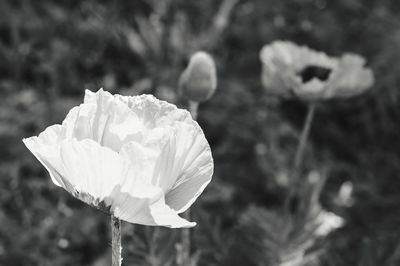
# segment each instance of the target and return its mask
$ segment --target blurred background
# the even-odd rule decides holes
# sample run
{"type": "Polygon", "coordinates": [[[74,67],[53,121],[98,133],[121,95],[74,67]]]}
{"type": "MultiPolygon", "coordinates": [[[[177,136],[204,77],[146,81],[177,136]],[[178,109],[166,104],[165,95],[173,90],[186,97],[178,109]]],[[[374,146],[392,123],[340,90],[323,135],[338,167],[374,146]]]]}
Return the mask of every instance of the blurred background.
{"type": "MultiPolygon", "coordinates": [[[[131,95],[149,93],[185,108],[186,102],[177,93],[178,78],[192,53],[201,48],[214,56],[218,72],[218,87],[215,96],[200,106],[198,119],[211,145],[215,162],[213,181],[193,207],[193,220],[199,222],[193,231],[193,258],[197,265],[348,265],[379,266],[400,265],[400,115],[398,86],[400,79],[400,2],[393,0],[251,0],[211,0],[195,1],[173,0],[58,1],[0,0],[0,265],[18,266],[43,265],[109,265],[110,247],[109,217],[78,201],[52,183],[46,171],[24,146],[20,139],[38,134],[48,126],[62,121],[69,109],[83,100],[84,89],[97,90],[102,87],[110,92],[131,95]],[[297,264],[274,263],[272,258],[274,252],[286,252],[279,240],[270,233],[279,232],[280,220],[270,210],[280,210],[287,190],[289,173],[306,109],[301,102],[284,100],[265,95],[260,81],[261,65],[258,54],[263,45],[279,39],[292,41],[338,56],[347,51],[364,55],[375,74],[376,83],[368,93],[353,99],[328,101],[319,105],[312,128],[304,166],[304,174],[323,176],[326,181],[319,196],[319,202],[324,209],[343,217],[345,225],[304,249],[309,235],[289,244],[295,250],[303,250],[303,254],[315,254],[314,259],[297,264]],[[351,200],[343,203],[340,196],[351,191],[351,200]]],[[[123,223],[123,265],[173,265],[179,231],[159,228],[146,228],[123,223]]]]}

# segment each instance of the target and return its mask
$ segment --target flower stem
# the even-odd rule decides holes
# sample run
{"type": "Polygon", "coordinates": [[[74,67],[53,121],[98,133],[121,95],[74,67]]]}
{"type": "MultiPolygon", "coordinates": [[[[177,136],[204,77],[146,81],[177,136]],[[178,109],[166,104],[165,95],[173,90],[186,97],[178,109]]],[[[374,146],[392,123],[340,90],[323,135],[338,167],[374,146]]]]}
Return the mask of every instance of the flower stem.
{"type": "MultiPolygon", "coordinates": [[[[178,254],[179,260],[182,266],[186,266],[190,264],[191,239],[191,233],[189,228],[183,228],[181,234],[181,243],[182,245],[181,254],[178,254]]],[[[199,103],[194,101],[189,101],[189,110],[191,114],[193,119],[196,120],[197,118],[198,109],[199,103]]],[[[190,210],[188,210],[184,213],[183,214],[183,218],[190,221],[191,219],[191,214],[190,210]]]]}
{"type": "Polygon", "coordinates": [[[291,174],[291,187],[285,202],[285,209],[289,209],[289,207],[292,197],[296,195],[300,180],[302,164],[303,163],[305,151],[310,130],[311,126],[313,120],[316,107],[316,103],[310,103],[308,106],[307,114],[305,119],[300,137],[297,148],[296,152],[293,166],[291,174]]]}
{"type": "Polygon", "coordinates": [[[121,250],[122,252],[121,237],[121,222],[118,218],[113,215],[111,215],[111,219],[112,237],[112,266],[121,266],[122,261],[121,250]]]}
{"type": "MultiPolygon", "coordinates": [[[[183,228],[182,230],[181,237],[182,249],[181,251],[182,253],[180,257],[181,258],[182,266],[186,266],[190,264],[190,260],[191,242],[191,233],[189,228],[183,228]]],[[[183,218],[190,221],[191,219],[191,215],[190,210],[188,210],[184,213],[183,214],[183,218]]]]}
{"type": "Polygon", "coordinates": [[[197,118],[198,110],[199,102],[193,101],[189,101],[189,112],[191,113],[193,120],[196,120],[197,118]]]}
{"type": "Polygon", "coordinates": [[[304,158],[304,154],[309,134],[315,111],[315,103],[310,103],[308,107],[307,115],[304,123],[298,146],[295,157],[292,176],[293,174],[294,178],[294,181],[296,181],[300,175],[299,171],[301,170],[302,163],[304,158]]]}

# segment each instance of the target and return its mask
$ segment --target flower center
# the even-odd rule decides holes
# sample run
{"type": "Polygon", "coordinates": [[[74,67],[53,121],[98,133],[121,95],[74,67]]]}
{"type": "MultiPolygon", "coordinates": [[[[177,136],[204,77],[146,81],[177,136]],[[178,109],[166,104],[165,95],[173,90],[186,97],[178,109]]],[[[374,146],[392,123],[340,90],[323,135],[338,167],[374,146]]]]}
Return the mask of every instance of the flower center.
{"type": "Polygon", "coordinates": [[[296,74],[302,78],[302,81],[305,83],[313,79],[314,78],[316,78],[322,81],[326,81],[329,77],[332,70],[328,68],[318,66],[310,65],[311,66],[307,66],[296,74]]]}

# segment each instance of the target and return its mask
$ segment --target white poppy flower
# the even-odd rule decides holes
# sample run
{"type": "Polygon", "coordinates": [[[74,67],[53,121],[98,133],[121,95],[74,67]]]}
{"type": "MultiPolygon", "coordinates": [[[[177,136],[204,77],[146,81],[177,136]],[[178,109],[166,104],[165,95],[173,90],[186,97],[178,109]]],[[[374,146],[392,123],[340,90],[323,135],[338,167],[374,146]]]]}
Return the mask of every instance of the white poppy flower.
{"type": "Polygon", "coordinates": [[[179,109],[174,105],[161,101],[150,95],[145,95],[130,97],[113,95],[100,89],[97,93],[86,91],[84,103],[71,109],[62,124],[50,126],[38,136],[25,139],[22,141],[48,171],[53,182],[86,203],[109,213],[120,219],[136,224],[165,226],[174,228],[195,226],[178,215],[189,208],[211,180],[213,169],[213,160],[209,145],[201,129],[186,110],[179,109]]]}
{"type": "Polygon", "coordinates": [[[262,75],[262,83],[268,92],[285,97],[295,97],[305,100],[314,100],[336,98],[340,97],[345,98],[361,94],[373,85],[374,79],[372,71],[364,66],[366,62],[361,56],[354,54],[345,54],[339,58],[329,57],[325,53],[314,51],[304,46],[299,46],[293,43],[284,41],[276,41],[269,45],[264,46],[260,53],[260,58],[263,66],[262,75]]]}

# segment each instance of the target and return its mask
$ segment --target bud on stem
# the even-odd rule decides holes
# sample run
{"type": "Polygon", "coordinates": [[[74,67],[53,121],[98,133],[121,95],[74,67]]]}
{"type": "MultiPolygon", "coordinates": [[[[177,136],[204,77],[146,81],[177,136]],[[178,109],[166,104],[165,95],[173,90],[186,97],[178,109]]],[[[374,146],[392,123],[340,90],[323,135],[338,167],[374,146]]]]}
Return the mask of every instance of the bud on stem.
{"type": "Polygon", "coordinates": [[[189,63],[187,67],[183,72],[179,80],[179,88],[181,92],[185,97],[191,101],[196,102],[202,102],[208,100],[214,94],[217,84],[217,80],[216,69],[214,61],[212,57],[208,53],[200,51],[195,53],[190,59],[189,63]]]}

